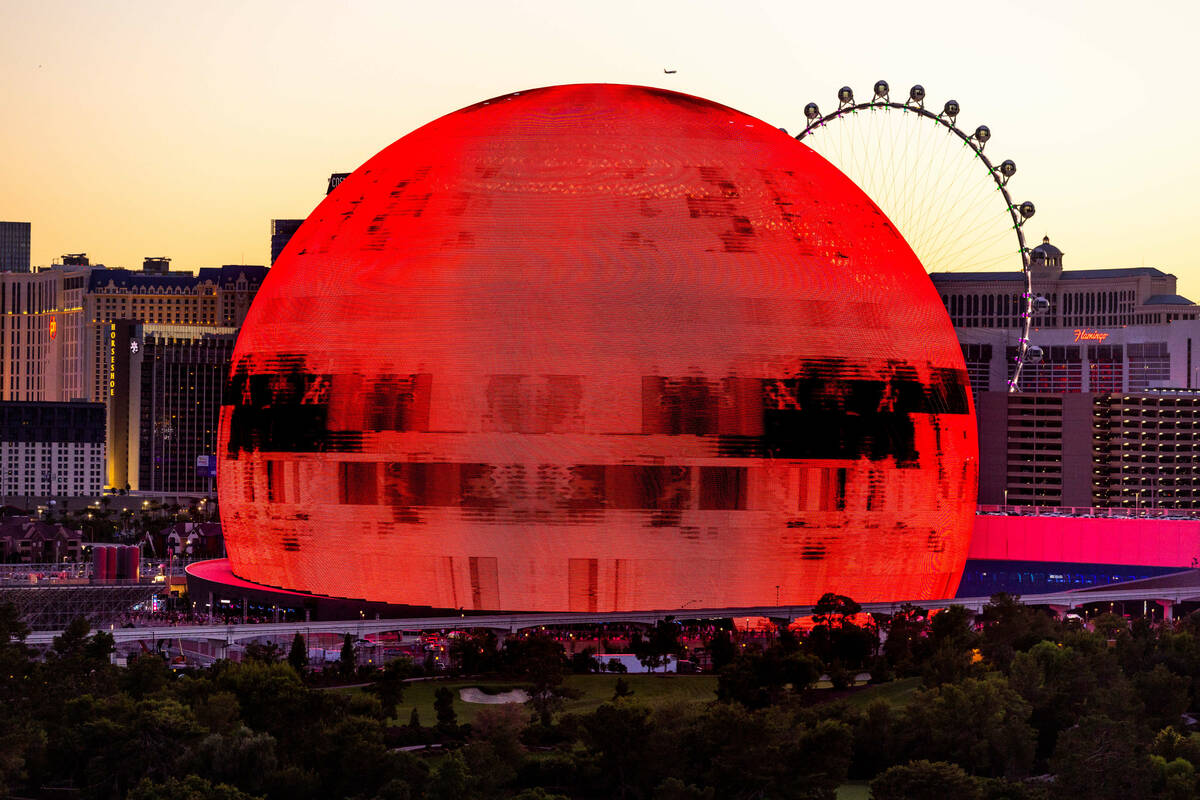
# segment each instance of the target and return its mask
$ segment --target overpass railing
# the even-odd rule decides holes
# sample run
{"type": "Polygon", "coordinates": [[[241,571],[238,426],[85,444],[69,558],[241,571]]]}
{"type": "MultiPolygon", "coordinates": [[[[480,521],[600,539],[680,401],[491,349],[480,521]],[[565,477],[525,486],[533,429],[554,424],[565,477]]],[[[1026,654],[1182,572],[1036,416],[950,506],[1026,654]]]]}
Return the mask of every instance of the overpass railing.
{"type": "MultiPolygon", "coordinates": [[[[155,626],[109,629],[116,643],[161,639],[202,639],[223,641],[227,643],[291,635],[323,633],[352,634],[359,638],[372,633],[417,630],[455,630],[483,628],[512,632],[544,626],[589,625],[615,623],[654,624],[664,619],[695,620],[735,617],[758,617],[792,620],[813,615],[813,607],[808,605],[658,610],[623,612],[562,612],[487,614],[470,616],[287,622],[278,623],[155,626]]],[[[1063,610],[1101,603],[1148,600],[1165,605],[1200,601],[1200,583],[1194,586],[1121,588],[1077,590],[1018,597],[1023,604],[1055,607],[1063,610]]],[[[960,605],[978,613],[991,601],[990,597],[959,598],[907,601],[916,606],[931,609],[960,605]]],[[[907,603],[901,601],[862,603],[861,608],[866,613],[893,614],[907,603]]],[[[49,644],[58,631],[35,631],[26,640],[30,645],[49,644]]]]}
{"type": "Polygon", "coordinates": [[[978,504],[976,514],[983,515],[1074,517],[1133,519],[1195,520],[1200,519],[1200,509],[1191,509],[1100,507],[1001,505],[978,504]]]}

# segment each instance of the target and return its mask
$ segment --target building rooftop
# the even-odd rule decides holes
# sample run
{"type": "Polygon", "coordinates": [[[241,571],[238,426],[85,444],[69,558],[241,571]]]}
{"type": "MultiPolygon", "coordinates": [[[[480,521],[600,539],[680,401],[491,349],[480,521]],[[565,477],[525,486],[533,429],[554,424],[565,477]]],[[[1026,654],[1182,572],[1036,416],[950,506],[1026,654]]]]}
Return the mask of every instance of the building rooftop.
{"type": "Polygon", "coordinates": [[[225,265],[221,267],[200,268],[198,276],[185,272],[156,273],[130,270],[123,268],[100,268],[92,270],[89,279],[89,292],[110,285],[123,289],[136,288],[189,288],[207,282],[224,287],[233,286],[241,275],[250,283],[261,283],[268,273],[268,267],[256,265],[225,265]]]}
{"type": "Polygon", "coordinates": [[[232,286],[240,276],[244,276],[248,282],[261,284],[268,274],[269,268],[261,265],[226,265],[219,267],[200,268],[198,279],[202,281],[209,280],[222,287],[232,286]]]}
{"type": "Polygon", "coordinates": [[[89,291],[112,284],[119,288],[144,287],[170,287],[174,288],[191,286],[198,282],[196,277],[188,273],[158,274],[132,271],[122,268],[93,269],[89,277],[89,291]]]}
{"type": "Polygon", "coordinates": [[[1064,252],[1050,243],[1047,235],[1043,240],[1042,244],[1032,249],[1031,255],[1036,259],[1061,258],[1064,252]]]}
{"type": "Polygon", "coordinates": [[[1084,280],[1102,278],[1121,278],[1146,276],[1153,277],[1172,277],[1167,273],[1152,267],[1132,267],[1126,268],[1091,269],[1063,271],[1059,280],[1084,280]]]}
{"type": "Polygon", "coordinates": [[[1195,305],[1192,301],[1180,295],[1174,294],[1170,295],[1164,294],[1150,296],[1144,303],[1144,305],[1195,305]]]}
{"type": "MultiPolygon", "coordinates": [[[[1064,270],[1057,280],[1083,280],[1140,277],[1173,277],[1155,267],[1131,267],[1129,268],[1114,268],[1071,270],[1064,270]]],[[[969,282],[974,281],[982,282],[991,281],[1024,281],[1023,272],[937,272],[929,274],[932,280],[959,281],[969,282]]]]}
{"type": "Polygon", "coordinates": [[[984,282],[1007,281],[1025,283],[1024,272],[936,272],[930,273],[930,277],[935,283],[939,280],[952,281],[973,281],[984,282]]]}

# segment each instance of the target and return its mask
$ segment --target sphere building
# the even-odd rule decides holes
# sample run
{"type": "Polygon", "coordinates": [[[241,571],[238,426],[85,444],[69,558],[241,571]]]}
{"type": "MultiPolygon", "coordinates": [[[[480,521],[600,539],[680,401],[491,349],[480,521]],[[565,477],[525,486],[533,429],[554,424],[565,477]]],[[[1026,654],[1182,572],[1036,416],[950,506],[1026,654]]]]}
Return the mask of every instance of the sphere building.
{"type": "Polygon", "coordinates": [[[218,477],[227,550],[236,576],[260,584],[330,596],[456,609],[597,611],[811,602],[828,590],[867,600],[951,597],[958,585],[973,520],[977,461],[975,423],[963,360],[946,312],[915,255],[872,201],[820,156],[767,123],[707,100],[654,88],[577,84],[516,93],[453,112],[396,141],[345,179],[298,229],[260,289],[239,338],[220,424],[218,477]]]}

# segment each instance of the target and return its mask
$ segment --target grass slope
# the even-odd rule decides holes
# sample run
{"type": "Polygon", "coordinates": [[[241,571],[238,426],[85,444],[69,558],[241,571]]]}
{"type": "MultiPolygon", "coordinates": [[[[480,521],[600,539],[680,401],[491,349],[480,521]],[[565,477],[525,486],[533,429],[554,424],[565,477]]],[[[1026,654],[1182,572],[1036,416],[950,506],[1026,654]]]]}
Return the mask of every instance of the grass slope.
{"type": "Polygon", "coordinates": [[[877,700],[883,700],[896,709],[904,708],[911,702],[913,695],[921,686],[922,679],[918,677],[909,677],[867,687],[849,694],[846,698],[846,702],[853,708],[862,708],[877,700]]]}
{"type": "MultiPolygon", "coordinates": [[[[485,686],[490,690],[527,687],[528,683],[516,682],[508,683],[489,679],[483,680],[413,681],[406,685],[396,720],[397,724],[408,724],[413,708],[417,708],[422,725],[435,725],[436,717],[433,705],[435,691],[441,687],[448,687],[454,694],[454,707],[460,724],[472,722],[476,713],[488,705],[462,702],[457,692],[464,687],[485,686]]],[[[715,700],[717,677],[710,675],[661,675],[636,674],[622,676],[634,693],[632,699],[649,707],[678,702],[703,704],[715,700]]],[[[592,711],[612,699],[617,675],[568,675],[563,683],[568,687],[581,693],[580,698],[567,700],[564,708],[565,712],[584,713],[592,711]]]]}
{"type": "Polygon", "coordinates": [[[869,800],[870,796],[869,788],[867,784],[862,782],[854,782],[840,785],[836,791],[836,796],[837,800],[869,800]]]}
{"type": "MultiPolygon", "coordinates": [[[[650,708],[668,704],[704,704],[716,699],[717,678],[713,675],[632,674],[623,676],[634,693],[631,700],[650,708]]],[[[407,725],[413,708],[417,708],[422,725],[429,726],[435,724],[434,693],[439,687],[447,687],[453,692],[459,724],[472,722],[477,712],[490,706],[460,701],[458,691],[465,687],[484,687],[490,692],[529,687],[527,683],[484,680],[452,680],[418,681],[407,683],[395,723],[407,725]]],[[[612,699],[617,676],[609,674],[567,675],[564,685],[580,693],[580,697],[567,700],[562,711],[570,713],[588,713],[612,699]]],[[[843,700],[853,707],[861,708],[876,700],[882,700],[899,709],[907,706],[921,682],[921,678],[907,678],[856,690],[845,695],[843,700]]]]}

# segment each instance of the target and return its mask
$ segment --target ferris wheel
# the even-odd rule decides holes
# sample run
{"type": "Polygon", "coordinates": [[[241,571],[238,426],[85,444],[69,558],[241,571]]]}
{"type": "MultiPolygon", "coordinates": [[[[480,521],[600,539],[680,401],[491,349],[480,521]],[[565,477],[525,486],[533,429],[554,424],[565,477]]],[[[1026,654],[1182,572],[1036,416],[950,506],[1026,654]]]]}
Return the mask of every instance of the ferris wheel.
{"type": "Polygon", "coordinates": [[[1009,158],[995,165],[984,151],[993,134],[986,125],[978,125],[972,133],[958,127],[961,108],[956,99],[945,102],[940,113],[926,108],[925,88],[912,85],[904,102],[892,101],[887,81],[875,82],[871,100],[857,103],[849,86],[838,89],[836,111],[823,115],[815,102],[805,105],[806,128],[795,137],[818,152],[854,181],[886,214],[930,273],[1022,272],[1022,290],[1017,300],[1017,347],[1008,382],[1008,391],[1017,392],[1023,364],[1040,362],[1043,352],[1029,340],[1032,317],[1050,307],[1045,298],[1035,296],[1023,226],[1036,212],[1032,201],[1013,202],[1008,185],[1017,169],[1009,158]]]}

